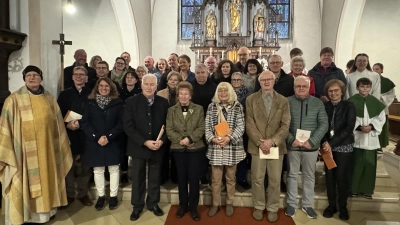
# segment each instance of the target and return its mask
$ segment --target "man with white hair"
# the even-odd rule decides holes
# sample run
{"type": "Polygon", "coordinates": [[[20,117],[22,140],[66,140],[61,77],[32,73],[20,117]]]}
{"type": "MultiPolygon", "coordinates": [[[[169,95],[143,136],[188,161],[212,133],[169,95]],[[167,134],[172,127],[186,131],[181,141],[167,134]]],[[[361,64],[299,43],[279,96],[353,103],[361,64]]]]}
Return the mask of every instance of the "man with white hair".
{"type": "Polygon", "coordinates": [[[288,167],[289,171],[287,181],[287,202],[288,206],[285,213],[288,216],[293,217],[297,208],[297,199],[298,191],[297,178],[301,168],[303,179],[303,193],[301,201],[302,209],[309,218],[317,219],[317,215],[312,208],[314,197],[315,175],[315,164],[317,160],[320,143],[328,129],[328,119],[323,102],[315,97],[309,95],[310,81],[308,77],[304,76],[295,77],[294,86],[295,95],[288,97],[290,107],[291,121],[288,135],[286,140],[288,149],[287,157],[288,161],[288,167]],[[303,135],[297,134],[300,131],[303,135]],[[309,131],[309,136],[305,133],[309,131]]]}
{"type": "Polygon", "coordinates": [[[143,76],[141,85],[142,93],[127,99],[125,106],[124,119],[124,129],[128,137],[127,150],[127,155],[132,156],[132,192],[131,203],[133,206],[133,211],[130,216],[130,220],[134,221],[138,219],[145,205],[146,185],[146,166],[148,166],[148,178],[146,203],[148,210],[153,212],[157,216],[161,216],[164,214],[158,205],[160,198],[161,167],[163,156],[167,146],[163,145],[167,140],[165,131],[159,140],[158,137],[160,131],[166,123],[166,119],[169,103],[165,98],[155,95],[157,87],[157,77],[153,74],[147,74],[143,76]]]}

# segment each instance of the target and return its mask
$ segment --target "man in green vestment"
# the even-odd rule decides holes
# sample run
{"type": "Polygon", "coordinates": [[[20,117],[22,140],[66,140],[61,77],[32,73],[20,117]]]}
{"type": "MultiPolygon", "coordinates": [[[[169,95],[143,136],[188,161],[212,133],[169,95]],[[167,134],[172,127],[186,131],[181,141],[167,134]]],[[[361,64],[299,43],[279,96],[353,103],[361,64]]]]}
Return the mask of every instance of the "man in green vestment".
{"type": "Polygon", "coordinates": [[[54,97],[49,92],[45,91],[41,84],[43,77],[42,72],[37,66],[27,66],[23,72],[24,86],[9,96],[5,101],[0,118],[0,179],[3,184],[3,192],[5,199],[5,225],[14,225],[26,223],[44,223],[50,220],[56,213],[57,207],[67,205],[67,200],[65,186],[65,177],[72,165],[72,160],[69,141],[59,107],[54,97]]]}

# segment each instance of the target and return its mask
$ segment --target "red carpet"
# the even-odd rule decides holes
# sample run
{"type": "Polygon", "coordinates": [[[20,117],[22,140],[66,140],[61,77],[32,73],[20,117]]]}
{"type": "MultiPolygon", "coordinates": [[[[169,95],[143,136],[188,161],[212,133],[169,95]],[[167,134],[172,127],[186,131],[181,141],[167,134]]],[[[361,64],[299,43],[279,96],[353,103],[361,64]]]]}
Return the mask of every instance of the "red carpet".
{"type": "Polygon", "coordinates": [[[178,209],[179,205],[172,205],[169,212],[165,225],[177,225],[181,224],[188,225],[202,225],[200,224],[209,225],[223,225],[227,224],[232,225],[254,225],[258,224],[289,225],[296,225],[292,218],[285,215],[284,213],[284,209],[279,209],[278,214],[278,221],[274,223],[269,223],[267,219],[267,215],[265,211],[263,221],[256,221],[252,216],[253,208],[245,207],[234,207],[234,213],[232,217],[227,217],[225,214],[225,207],[221,207],[221,208],[214,217],[208,217],[208,211],[211,206],[206,206],[202,205],[198,207],[199,212],[201,215],[201,221],[195,221],[191,219],[190,213],[186,213],[183,218],[176,218],[176,213],[178,209]]]}

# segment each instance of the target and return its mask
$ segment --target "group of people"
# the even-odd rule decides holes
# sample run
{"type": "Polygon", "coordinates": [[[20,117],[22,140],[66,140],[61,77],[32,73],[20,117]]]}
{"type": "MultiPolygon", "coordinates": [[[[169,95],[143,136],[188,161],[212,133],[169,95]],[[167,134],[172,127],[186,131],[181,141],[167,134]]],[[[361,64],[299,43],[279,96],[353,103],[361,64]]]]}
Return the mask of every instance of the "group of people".
{"type": "Polygon", "coordinates": [[[75,52],[75,63],[65,69],[65,87],[56,100],[41,85],[43,78],[42,72],[37,66],[27,66],[23,72],[24,86],[7,98],[0,118],[0,176],[6,196],[6,224],[43,223],[54,217],[58,207],[66,207],[78,198],[86,207],[94,204],[88,195],[89,179],[93,173],[98,196],[95,208],[102,211],[108,203],[110,211],[118,208],[118,184],[128,182],[128,156],[131,157],[132,207],[131,221],[139,218],[145,206],[157,216],[165,214],[158,205],[160,198],[160,185],[169,179],[178,184],[179,206],[176,217],[181,218],[188,212],[194,221],[201,219],[197,210],[200,194],[200,183],[208,183],[208,165],[211,165],[212,204],[207,216],[215,216],[224,204],[227,217],[235,214],[233,204],[236,184],[251,190],[254,206],[253,219],[262,220],[266,209],[268,222],[277,222],[281,190],[287,193],[285,215],[293,217],[297,208],[298,176],[302,171],[304,189],[301,201],[301,208],[309,218],[318,218],[313,208],[315,179],[315,166],[319,152],[329,155],[336,163],[336,168],[326,170],[328,205],[322,216],[329,218],[339,210],[339,219],[348,220],[347,196],[372,198],[375,184],[377,151],[388,144],[387,108],[394,99],[394,83],[381,75],[384,65],[377,63],[373,73],[367,54],[357,54],[347,77],[333,62],[334,51],[328,47],[321,49],[319,62],[307,72],[301,50],[296,48],[291,51],[290,72],[286,72],[281,56],[274,54],[268,58],[268,71],[264,71],[257,59],[249,59],[249,49],[242,47],[238,50],[239,62],[235,64],[229,60],[218,62],[212,55],[191,71],[191,59],[186,55],[171,54],[165,59],[160,59],[154,67],[154,59],[149,56],[144,59],[145,66],[130,67],[130,53],[124,52],[116,59],[113,70],[109,71],[109,65],[98,56],[93,57],[89,66],[86,62],[86,52],[80,49],[75,52]],[[108,168],[110,187],[109,199],[105,191],[105,173],[108,168]],[[220,201],[224,175],[227,194],[226,202],[220,201]],[[249,167],[251,171],[251,183],[247,178],[249,167]],[[282,176],[287,170],[287,180],[282,176]],[[80,120],[71,114],[80,115],[80,120]]]}

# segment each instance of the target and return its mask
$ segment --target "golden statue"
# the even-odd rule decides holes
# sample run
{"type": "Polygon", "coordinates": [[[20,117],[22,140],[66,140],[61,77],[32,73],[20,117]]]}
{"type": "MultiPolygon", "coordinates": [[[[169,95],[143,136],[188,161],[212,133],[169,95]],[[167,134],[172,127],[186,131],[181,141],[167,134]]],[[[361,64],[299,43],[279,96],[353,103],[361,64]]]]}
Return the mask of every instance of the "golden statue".
{"type": "Polygon", "coordinates": [[[240,12],[241,4],[239,1],[241,0],[232,0],[232,1],[229,6],[230,14],[230,32],[233,33],[239,33],[241,15],[240,12]]]}
{"type": "Polygon", "coordinates": [[[216,32],[217,20],[213,10],[210,10],[209,13],[206,18],[206,38],[209,39],[215,39],[216,35],[216,32]]]}
{"type": "Polygon", "coordinates": [[[263,39],[264,35],[264,20],[263,9],[261,8],[257,10],[257,14],[255,15],[253,23],[254,29],[254,39],[263,39]]]}

